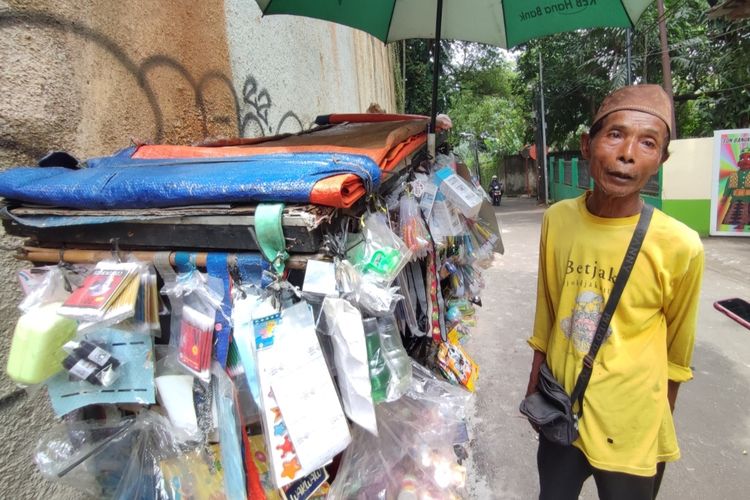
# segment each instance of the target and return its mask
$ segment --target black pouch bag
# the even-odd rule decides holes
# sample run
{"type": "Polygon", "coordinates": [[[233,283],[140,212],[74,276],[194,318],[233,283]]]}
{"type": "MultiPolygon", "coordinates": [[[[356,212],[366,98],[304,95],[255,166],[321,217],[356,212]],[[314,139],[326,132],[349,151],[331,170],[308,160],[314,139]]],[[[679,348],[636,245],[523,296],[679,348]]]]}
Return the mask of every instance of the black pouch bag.
{"type": "Polygon", "coordinates": [[[520,406],[520,411],[533,424],[538,427],[540,431],[549,441],[563,445],[570,445],[578,438],[578,416],[573,412],[571,399],[562,386],[554,377],[546,363],[541,366],[538,387],[538,392],[533,393],[523,400],[520,406]]]}
{"type": "Polygon", "coordinates": [[[521,403],[519,410],[551,442],[562,445],[571,445],[578,437],[578,424],[583,412],[583,395],[591,376],[595,357],[607,331],[615,310],[638,255],[653,212],[653,207],[644,204],[640,217],[609,298],[602,313],[588,353],[584,358],[582,368],[575,385],[572,395],[568,395],[564,388],[554,377],[546,362],[541,365],[537,387],[538,391],[527,396],[521,403]],[[573,401],[578,401],[579,409],[576,414],[573,410],[573,401]]]}

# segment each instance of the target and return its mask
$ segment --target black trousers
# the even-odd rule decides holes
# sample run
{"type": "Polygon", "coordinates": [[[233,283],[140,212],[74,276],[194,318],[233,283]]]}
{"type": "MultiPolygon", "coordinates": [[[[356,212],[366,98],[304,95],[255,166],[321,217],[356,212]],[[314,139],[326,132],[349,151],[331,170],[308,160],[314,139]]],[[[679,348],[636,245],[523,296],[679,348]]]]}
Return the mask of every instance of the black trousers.
{"type": "Polygon", "coordinates": [[[664,471],[665,463],[658,463],[656,476],[646,477],[597,469],[591,466],[586,457],[579,449],[573,446],[563,446],[550,442],[540,433],[537,460],[540,484],[540,500],[577,500],[586,479],[593,475],[600,500],[652,500],[656,498],[664,471]]]}

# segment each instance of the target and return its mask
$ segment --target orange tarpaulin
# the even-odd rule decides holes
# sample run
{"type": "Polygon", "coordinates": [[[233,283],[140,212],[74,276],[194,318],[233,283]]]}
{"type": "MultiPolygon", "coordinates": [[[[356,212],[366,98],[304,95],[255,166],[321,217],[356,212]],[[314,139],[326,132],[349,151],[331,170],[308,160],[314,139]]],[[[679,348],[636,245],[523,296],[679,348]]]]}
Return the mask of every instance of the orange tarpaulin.
{"type": "MultiPolygon", "coordinates": [[[[249,139],[240,139],[231,145],[225,145],[227,141],[220,142],[215,145],[191,146],[159,145],[141,145],[131,157],[135,159],[160,159],[226,157],[309,152],[327,152],[366,155],[376,162],[383,172],[389,172],[406,157],[425,144],[427,119],[419,118],[410,120],[362,122],[357,123],[347,122],[305,133],[272,137],[267,140],[249,139]]],[[[318,181],[313,187],[310,197],[311,203],[342,208],[349,207],[366,193],[365,187],[361,179],[353,174],[341,174],[318,181]]],[[[371,114],[362,116],[375,118],[381,115],[371,114]]]]}

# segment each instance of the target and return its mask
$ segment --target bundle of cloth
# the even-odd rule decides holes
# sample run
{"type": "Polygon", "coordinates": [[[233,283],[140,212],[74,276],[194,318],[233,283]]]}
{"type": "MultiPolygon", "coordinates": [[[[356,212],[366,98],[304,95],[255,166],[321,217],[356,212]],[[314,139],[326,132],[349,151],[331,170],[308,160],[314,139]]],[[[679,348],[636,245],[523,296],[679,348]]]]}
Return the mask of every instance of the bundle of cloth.
{"type": "Polygon", "coordinates": [[[328,115],[317,119],[325,124],[311,131],[265,138],[225,140],[193,146],[161,145],[140,145],[126,148],[111,156],[91,159],[76,168],[54,165],[13,168],[0,173],[0,196],[20,202],[83,209],[159,208],[202,204],[275,202],[306,203],[343,208],[349,207],[368,192],[377,190],[384,172],[389,172],[407,156],[425,144],[427,118],[418,116],[363,114],[359,115],[328,115]]]}

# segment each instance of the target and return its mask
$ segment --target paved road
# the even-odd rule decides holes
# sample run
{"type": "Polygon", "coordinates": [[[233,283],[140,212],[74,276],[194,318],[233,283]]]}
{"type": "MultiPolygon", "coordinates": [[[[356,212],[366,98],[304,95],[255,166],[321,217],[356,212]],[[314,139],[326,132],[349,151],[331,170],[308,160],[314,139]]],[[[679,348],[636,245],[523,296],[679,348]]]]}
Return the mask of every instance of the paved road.
{"type": "MultiPolygon", "coordinates": [[[[470,425],[472,440],[469,485],[470,497],[474,499],[535,499],[538,493],[535,459],[537,438],[517,409],[526,387],[532,354],[525,341],[532,329],[540,226],[543,210],[534,199],[509,199],[495,211],[501,224],[506,251],[486,273],[486,288],[483,294],[484,306],[477,315],[479,323],[467,347],[481,367],[479,385],[470,425]]],[[[750,300],[750,238],[710,238],[704,240],[706,265],[699,317],[699,331],[693,360],[694,380],[682,386],[678,399],[675,418],[683,459],[668,465],[659,499],[750,499],[750,332],[714,310],[712,304],[717,299],[739,296],[750,300]]],[[[591,479],[584,487],[581,499],[597,499],[594,483],[591,479]]]]}

